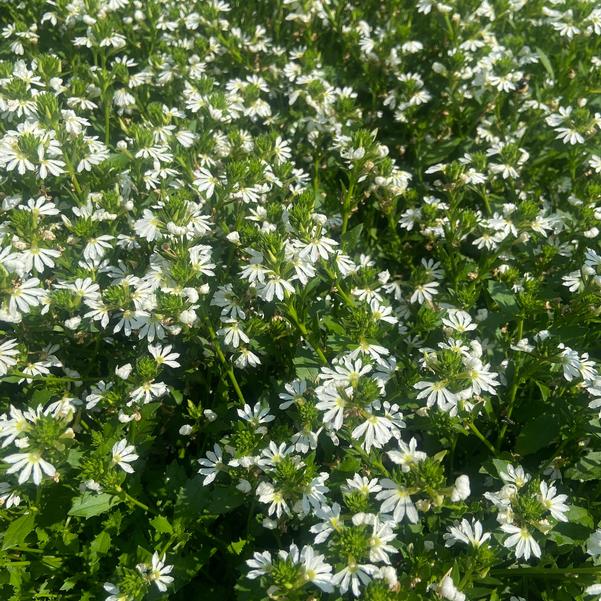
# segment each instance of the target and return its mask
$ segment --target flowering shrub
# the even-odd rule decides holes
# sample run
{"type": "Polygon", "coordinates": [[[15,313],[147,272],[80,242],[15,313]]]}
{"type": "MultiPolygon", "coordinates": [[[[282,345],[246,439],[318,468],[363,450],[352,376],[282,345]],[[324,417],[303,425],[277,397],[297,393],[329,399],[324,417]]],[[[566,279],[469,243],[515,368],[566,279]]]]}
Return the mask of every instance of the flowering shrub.
{"type": "Polygon", "coordinates": [[[404,600],[566,601],[601,598],[601,341],[601,10],[595,0],[354,0],[202,0],[2,0],[0,56],[0,519],[1,600],[132,601],[165,599],[404,600]]]}

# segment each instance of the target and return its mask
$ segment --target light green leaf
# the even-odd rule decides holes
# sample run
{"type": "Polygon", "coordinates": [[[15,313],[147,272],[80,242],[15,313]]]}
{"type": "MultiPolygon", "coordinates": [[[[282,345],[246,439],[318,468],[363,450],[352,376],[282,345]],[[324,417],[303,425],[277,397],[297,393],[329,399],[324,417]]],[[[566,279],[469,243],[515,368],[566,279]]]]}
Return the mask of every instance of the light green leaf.
{"type": "Polygon", "coordinates": [[[541,63],[551,78],[555,79],[554,71],[550,61],[548,57],[541,48],[537,47],[536,50],[539,57],[541,63]]]}
{"type": "Polygon", "coordinates": [[[172,533],[173,529],[170,523],[165,517],[161,516],[157,516],[150,521],[151,526],[159,533],[172,533]]]}
{"type": "Polygon", "coordinates": [[[35,513],[29,513],[12,521],[5,532],[2,544],[2,550],[6,550],[20,545],[24,542],[26,538],[32,531],[34,529],[35,517],[35,513]]]}
{"type": "Polygon", "coordinates": [[[86,492],[74,499],[73,504],[68,515],[87,518],[102,514],[107,511],[112,507],[120,503],[120,499],[107,493],[93,494],[95,493],[86,492]]]}
{"type": "Polygon", "coordinates": [[[90,546],[91,552],[98,554],[106,554],[109,550],[111,546],[111,537],[109,533],[105,531],[102,531],[95,537],[90,546]]]}

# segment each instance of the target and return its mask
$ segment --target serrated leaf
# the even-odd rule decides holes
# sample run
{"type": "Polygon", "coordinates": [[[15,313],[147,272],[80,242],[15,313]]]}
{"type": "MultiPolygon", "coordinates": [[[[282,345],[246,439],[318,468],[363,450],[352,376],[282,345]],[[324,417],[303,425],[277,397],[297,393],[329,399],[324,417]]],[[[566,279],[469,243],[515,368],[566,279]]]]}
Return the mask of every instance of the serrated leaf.
{"type": "Polygon", "coordinates": [[[161,516],[157,516],[149,522],[152,527],[159,533],[172,533],[173,529],[170,523],[165,517],[161,516]]]}
{"type": "Polygon", "coordinates": [[[228,548],[231,552],[237,555],[240,555],[246,545],[248,541],[245,539],[240,539],[237,541],[235,541],[230,544],[228,548]]]}
{"type": "Polygon", "coordinates": [[[90,546],[91,551],[97,554],[106,554],[109,550],[111,546],[111,537],[109,533],[105,531],[102,531],[95,537],[90,546]]]}

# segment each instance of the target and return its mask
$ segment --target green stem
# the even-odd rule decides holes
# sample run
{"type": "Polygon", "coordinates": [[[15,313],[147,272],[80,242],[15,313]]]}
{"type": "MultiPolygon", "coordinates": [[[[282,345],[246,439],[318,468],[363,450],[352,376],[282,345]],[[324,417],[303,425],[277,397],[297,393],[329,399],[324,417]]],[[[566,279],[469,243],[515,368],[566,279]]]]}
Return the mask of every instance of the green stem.
{"type": "Polygon", "coordinates": [[[522,575],[535,576],[572,575],[597,574],[601,573],[601,566],[595,567],[573,568],[547,568],[529,567],[498,569],[493,569],[488,573],[492,576],[509,576],[514,575],[518,576],[522,575]]]}
{"type": "MultiPolygon", "coordinates": [[[[505,437],[514,407],[517,391],[520,384],[520,379],[517,365],[516,365],[511,385],[508,396],[508,403],[507,412],[496,443],[497,452],[499,452],[505,437]]],[[[523,327],[524,321],[523,317],[519,317],[518,320],[516,330],[516,335],[517,341],[521,340],[523,336],[523,327]]]]}
{"type": "Polygon", "coordinates": [[[105,95],[104,106],[104,114],[105,124],[104,122],[105,130],[105,145],[108,147],[110,144],[110,120],[111,108],[110,103],[107,97],[105,95]]]}
{"type": "Polygon", "coordinates": [[[452,435],[449,461],[450,471],[451,476],[454,472],[455,451],[458,440],[458,435],[457,433],[453,433],[452,435]]]}
{"type": "Polygon", "coordinates": [[[495,457],[497,454],[495,448],[490,441],[487,440],[474,423],[470,421],[467,425],[474,434],[488,449],[495,457]]]}
{"type": "Polygon", "coordinates": [[[313,344],[310,340],[308,331],[305,325],[299,320],[298,315],[295,308],[291,305],[288,308],[288,314],[287,316],[292,323],[296,326],[300,333],[307,342],[311,345],[318,356],[323,365],[330,365],[326,357],[324,352],[318,344],[313,344]]]}
{"type": "Polygon", "coordinates": [[[239,385],[232,367],[228,362],[221,348],[217,337],[212,325],[207,323],[210,337],[213,344],[213,347],[219,359],[222,364],[238,398],[243,405],[247,404],[245,398],[239,385]]]}
{"type": "Polygon", "coordinates": [[[71,382],[94,381],[98,380],[95,378],[81,377],[75,378],[64,376],[55,376],[51,374],[46,376],[35,376],[23,372],[13,371],[6,375],[1,377],[0,376],[0,381],[13,377],[18,377],[33,381],[52,382],[71,382]]]}
{"type": "Polygon", "coordinates": [[[149,507],[132,496],[124,490],[119,487],[117,490],[119,494],[123,499],[136,506],[144,510],[144,511],[148,511],[152,513],[157,513],[149,507]]]}
{"type": "Polygon", "coordinates": [[[373,459],[370,454],[365,451],[362,447],[351,439],[348,440],[348,441],[356,452],[360,454],[372,469],[381,473],[385,477],[389,478],[390,476],[388,471],[381,461],[373,459]]]}
{"type": "Polygon", "coordinates": [[[354,192],[355,184],[355,178],[353,177],[348,189],[343,200],[342,213],[343,222],[342,223],[341,234],[344,235],[347,230],[351,212],[352,206],[352,197],[354,192]]]}
{"type": "Polygon", "coordinates": [[[17,546],[9,548],[12,551],[16,551],[26,553],[38,554],[42,554],[45,552],[42,550],[33,548],[26,546],[17,546]]]}
{"type": "Polygon", "coordinates": [[[517,327],[517,342],[519,342],[523,337],[523,326],[524,320],[521,316],[518,320],[517,327]]]}

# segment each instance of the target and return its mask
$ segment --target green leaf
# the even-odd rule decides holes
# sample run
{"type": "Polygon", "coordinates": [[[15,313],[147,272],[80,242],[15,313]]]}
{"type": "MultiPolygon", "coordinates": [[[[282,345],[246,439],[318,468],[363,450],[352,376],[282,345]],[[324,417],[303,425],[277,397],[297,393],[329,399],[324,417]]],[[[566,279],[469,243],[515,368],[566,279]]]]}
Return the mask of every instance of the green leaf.
{"type": "Polygon", "coordinates": [[[498,306],[500,311],[506,316],[513,316],[517,314],[519,310],[515,295],[512,292],[505,284],[491,280],[488,284],[488,291],[492,298],[498,306]]]}
{"type": "Polygon", "coordinates": [[[337,321],[330,316],[326,316],[321,320],[321,324],[330,332],[332,332],[341,336],[345,336],[347,333],[344,327],[337,321]]]}
{"type": "Polygon", "coordinates": [[[247,497],[233,486],[215,486],[207,487],[202,485],[203,478],[195,477],[187,482],[185,486],[180,489],[176,505],[175,512],[176,517],[186,518],[192,515],[197,515],[199,511],[203,510],[210,514],[222,514],[231,511],[244,503],[247,497]]]}
{"type": "Polygon", "coordinates": [[[586,527],[586,528],[594,529],[594,521],[591,515],[588,510],[583,507],[578,506],[574,505],[570,505],[568,511],[565,515],[570,523],[578,524],[586,527]]]}
{"type": "Polygon", "coordinates": [[[239,556],[248,542],[246,539],[239,539],[239,540],[231,543],[228,548],[231,552],[239,556]]]}
{"type": "Polygon", "coordinates": [[[85,492],[80,496],[75,498],[68,514],[74,516],[88,518],[104,513],[114,506],[121,502],[119,498],[107,493],[94,494],[96,493],[85,492]]]}
{"type": "Polygon", "coordinates": [[[342,240],[344,244],[345,248],[355,248],[359,243],[361,235],[363,228],[363,224],[358,224],[358,225],[349,230],[342,236],[342,240]]]}
{"type": "Polygon", "coordinates": [[[234,487],[221,486],[217,486],[212,489],[212,494],[203,508],[207,510],[209,513],[220,514],[229,512],[243,504],[246,499],[246,495],[245,495],[234,487]]]}
{"type": "Polygon", "coordinates": [[[516,450],[522,455],[528,455],[536,452],[552,443],[554,439],[558,436],[560,429],[560,422],[557,417],[549,414],[543,414],[528,421],[522,429],[516,440],[516,450]]]}
{"type": "Polygon", "coordinates": [[[512,462],[495,458],[491,460],[496,470],[499,477],[500,479],[502,473],[507,473],[508,466],[512,464],[510,463],[512,462]]]}
{"type": "Polygon", "coordinates": [[[349,454],[347,454],[341,462],[336,466],[336,470],[341,472],[350,473],[354,473],[360,471],[361,467],[361,461],[358,457],[354,457],[349,454]]]}
{"type": "Polygon", "coordinates": [[[554,71],[550,61],[548,57],[542,49],[536,46],[536,50],[542,65],[552,79],[555,79],[554,71]]]}
{"type": "Polygon", "coordinates": [[[158,516],[149,521],[149,524],[159,533],[173,533],[173,528],[169,522],[164,516],[158,516]]]}
{"type": "Polygon", "coordinates": [[[551,389],[540,381],[536,381],[536,384],[539,389],[541,393],[542,398],[545,402],[548,399],[551,392],[551,389]]]}
{"type": "Polygon", "coordinates": [[[601,479],[601,451],[592,451],[580,459],[573,467],[566,470],[565,475],[569,479],[582,481],[599,480],[601,479]]]}
{"type": "Polygon", "coordinates": [[[310,351],[299,354],[292,360],[296,370],[296,377],[303,379],[312,379],[318,374],[321,364],[313,353],[310,351]]]}
{"type": "Polygon", "coordinates": [[[106,554],[109,550],[111,546],[111,538],[110,534],[105,531],[102,531],[95,537],[90,546],[90,550],[94,553],[99,554],[106,554]]]}
{"type": "Polygon", "coordinates": [[[5,532],[2,544],[2,550],[6,550],[20,545],[24,542],[26,538],[32,531],[34,529],[35,517],[35,513],[29,513],[12,521],[5,532]]]}

